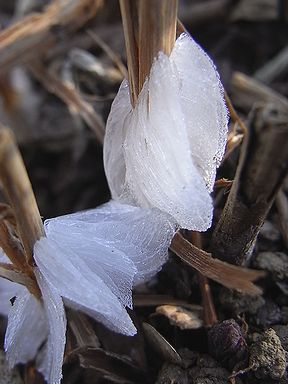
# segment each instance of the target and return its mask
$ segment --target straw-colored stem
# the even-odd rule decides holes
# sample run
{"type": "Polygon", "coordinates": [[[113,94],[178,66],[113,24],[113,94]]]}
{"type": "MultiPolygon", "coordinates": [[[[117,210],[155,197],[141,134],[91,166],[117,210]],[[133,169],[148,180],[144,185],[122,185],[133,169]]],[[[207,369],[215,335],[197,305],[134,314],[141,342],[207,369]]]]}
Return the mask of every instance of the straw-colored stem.
{"type": "Polygon", "coordinates": [[[25,167],[22,158],[14,140],[13,135],[9,129],[0,129],[0,178],[2,187],[7,198],[11,204],[14,210],[19,234],[25,251],[27,262],[29,265],[33,265],[33,250],[35,242],[41,237],[45,235],[44,229],[34,195],[25,167]]]}
{"type": "Polygon", "coordinates": [[[177,11],[177,0],[140,0],[139,3],[139,89],[141,90],[146,78],[149,74],[154,59],[160,51],[168,55],[171,53],[176,37],[177,11]]]}
{"type": "Polygon", "coordinates": [[[126,50],[127,56],[128,74],[129,78],[130,92],[132,105],[134,105],[137,99],[139,92],[139,71],[138,48],[137,38],[138,34],[138,19],[136,9],[138,1],[134,0],[120,0],[120,6],[125,39],[126,50]]]}
{"type": "Polygon", "coordinates": [[[120,0],[120,5],[122,17],[126,47],[129,79],[130,91],[132,105],[135,105],[138,96],[142,88],[144,82],[150,71],[154,59],[160,51],[170,55],[176,36],[177,12],[178,0],[120,0]]]}

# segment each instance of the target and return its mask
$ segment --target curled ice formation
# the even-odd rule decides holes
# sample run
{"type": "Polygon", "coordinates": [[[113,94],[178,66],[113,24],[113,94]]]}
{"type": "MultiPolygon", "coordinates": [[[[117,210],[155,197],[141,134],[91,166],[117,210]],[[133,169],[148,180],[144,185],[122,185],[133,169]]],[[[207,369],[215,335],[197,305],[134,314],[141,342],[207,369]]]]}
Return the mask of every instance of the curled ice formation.
{"type": "Polygon", "coordinates": [[[190,36],[182,34],[177,40],[170,56],[160,53],[154,62],[134,108],[131,107],[128,83],[124,80],[113,103],[107,124],[104,146],[104,162],[106,174],[113,198],[122,202],[143,207],[156,207],[172,216],[182,228],[203,231],[211,226],[213,208],[210,194],[215,180],[216,170],[223,156],[226,140],[228,119],[223,90],[218,74],[212,61],[190,36]]]}
{"type": "MultiPolygon", "coordinates": [[[[62,376],[62,365],[66,339],[66,318],[63,302],[72,308],[82,311],[114,331],[127,335],[134,335],[136,330],[124,306],[132,307],[132,286],[147,279],[160,270],[168,256],[168,248],[176,230],[176,222],[158,209],[144,209],[112,201],[98,208],[45,221],[46,236],[37,241],[34,247],[34,258],[35,262],[34,273],[42,295],[41,301],[32,296],[25,287],[0,279],[0,297],[8,301],[10,305],[5,342],[5,348],[10,365],[27,362],[37,356],[37,367],[43,374],[49,384],[59,384],[62,376]],[[8,300],[16,295],[14,305],[8,300]]],[[[6,315],[8,303],[0,304],[0,313],[6,315]]],[[[0,256],[1,261],[10,262],[2,252],[0,256]]]]}

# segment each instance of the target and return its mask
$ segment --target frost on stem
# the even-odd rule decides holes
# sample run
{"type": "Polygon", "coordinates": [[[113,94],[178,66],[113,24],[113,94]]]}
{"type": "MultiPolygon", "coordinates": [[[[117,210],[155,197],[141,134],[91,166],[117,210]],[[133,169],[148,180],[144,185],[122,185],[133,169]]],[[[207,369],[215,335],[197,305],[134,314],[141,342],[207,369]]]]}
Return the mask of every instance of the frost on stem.
{"type": "MultiPolygon", "coordinates": [[[[34,248],[34,258],[35,262],[34,273],[42,295],[40,302],[23,287],[0,278],[0,295],[6,302],[0,302],[0,313],[8,316],[8,323],[5,340],[5,347],[10,365],[27,362],[37,356],[37,367],[43,374],[49,384],[59,384],[62,376],[62,366],[66,337],[66,319],[63,302],[73,308],[84,312],[114,331],[128,335],[134,335],[136,330],[124,306],[132,308],[132,286],[148,279],[161,269],[168,256],[168,248],[176,230],[176,225],[171,218],[167,221],[167,215],[157,209],[143,209],[112,201],[98,208],[45,221],[46,236],[37,241],[34,248]],[[16,295],[15,301],[8,311],[8,300],[16,295]]],[[[9,263],[9,259],[0,252],[0,262],[9,263]]]]}
{"type": "Polygon", "coordinates": [[[225,148],[228,118],[224,100],[223,89],[219,76],[211,60],[189,35],[183,33],[177,40],[170,56],[160,53],[154,61],[149,77],[145,82],[134,109],[131,107],[128,83],[124,80],[113,103],[108,120],[104,145],[104,162],[107,177],[113,198],[119,201],[143,207],[156,207],[172,216],[182,228],[203,231],[211,226],[213,206],[210,195],[215,181],[216,169],[219,165],[225,148]]]}

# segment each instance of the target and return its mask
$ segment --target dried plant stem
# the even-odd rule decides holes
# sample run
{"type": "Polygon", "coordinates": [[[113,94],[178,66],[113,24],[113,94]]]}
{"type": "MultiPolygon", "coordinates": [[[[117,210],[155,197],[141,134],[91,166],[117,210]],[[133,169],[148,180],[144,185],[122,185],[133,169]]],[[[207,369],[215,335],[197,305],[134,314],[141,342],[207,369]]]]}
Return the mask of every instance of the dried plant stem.
{"type": "MultiPolygon", "coordinates": [[[[217,323],[218,321],[211,292],[209,283],[208,278],[198,271],[198,280],[201,292],[203,307],[203,317],[204,323],[206,327],[210,327],[217,323]]],[[[194,232],[190,232],[191,241],[197,248],[202,249],[202,243],[201,234],[198,232],[194,232]]]]}
{"type": "Polygon", "coordinates": [[[176,39],[177,11],[177,0],[140,0],[139,3],[139,89],[141,90],[146,78],[149,74],[154,59],[160,51],[161,51],[168,55],[170,54],[176,39]]]}
{"type": "Polygon", "coordinates": [[[128,78],[128,74],[126,66],[123,63],[120,57],[111,49],[109,45],[105,43],[105,41],[92,30],[88,30],[87,33],[92,39],[107,55],[111,60],[118,68],[120,73],[121,73],[124,78],[128,78]]]}
{"type": "Polygon", "coordinates": [[[138,23],[137,8],[138,0],[120,0],[120,6],[122,18],[127,56],[127,60],[129,81],[131,100],[133,106],[135,103],[139,94],[139,70],[138,47],[138,43],[137,39],[138,35],[138,23]]]}
{"type": "Polygon", "coordinates": [[[57,43],[57,37],[61,33],[62,38],[65,35],[71,39],[71,32],[78,29],[96,14],[102,3],[102,0],[54,0],[45,8],[44,12],[31,14],[12,25],[0,33],[0,65],[1,71],[7,70],[11,65],[28,60],[35,57],[35,53],[39,54],[57,43]]]}
{"type": "Polygon", "coordinates": [[[288,113],[284,112],[282,106],[268,104],[264,107],[258,107],[251,118],[250,129],[245,138],[241,153],[240,160],[232,187],[220,219],[213,235],[213,244],[212,251],[215,256],[231,263],[240,265],[244,263],[250,255],[257,236],[285,176],[287,172],[288,162],[288,113]]]}
{"type": "Polygon", "coordinates": [[[211,254],[207,253],[193,245],[188,241],[178,232],[173,239],[170,247],[173,252],[185,262],[207,277],[227,287],[227,288],[236,289],[248,294],[255,295],[261,293],[261,289],[253,284],[252,282],[261,277],[265,276],[265,272],[253,270],[235,266],[216,259],[212,258],[211,254]]]}
{"type": "Polygon", "coordinates": [[[39,62],[35,63],[29,63],[29,67],[34,76],[43,84],[46,89],[57,96],[69,107],[71,111],[78,113],[92,130],[95,134],[98,141],[102,144],[104,139],[105,127],[101,117],[97,115],[92,106],[88,103],[73,89],[66,85],[59,79],[55,75],[51,73],[39,62]]]}
{"type": "Polygon", "coordinates": [[[154,59],[160,51],[170,54],[176,38],[177,12],[178,0],[120,0],[120,5],[122,17],[126,47],[128,68],[130,89],[132,105],[135,105],[136,101],[144,82],[150,71],[154,59]]]}
{"type": "Polygon", "coordinates": [[[15,143],[11,131],[7,129],[0,129],[0,180],[5,194],[10,203],[13,208],[17,222],[17,227],[25,252],[27,263],[32,266],[33,264],[33,250],[35,242],[41,237],[45,235],[43,225],[32,189],[23,161],[19,151],[15,143]]]}
{"type": "Polygon", "coordinates": [[[225,99],[229,112],[231,119],[233,122],[238,124],[241,130],[244,135],[247,133],[247,128],[245,124],[239,116],[234,107],[227,93],[225,91],[225,99]]]}

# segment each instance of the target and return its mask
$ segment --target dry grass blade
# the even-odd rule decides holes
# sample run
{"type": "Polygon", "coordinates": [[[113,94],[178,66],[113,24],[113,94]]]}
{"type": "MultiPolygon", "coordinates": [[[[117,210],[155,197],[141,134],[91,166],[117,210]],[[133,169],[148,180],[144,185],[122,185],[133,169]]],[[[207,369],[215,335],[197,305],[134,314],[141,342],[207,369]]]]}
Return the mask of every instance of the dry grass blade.
{"type": "Polygon", "coordinates": [[[71,352],[71,354],[67,356],[70,361],[74,361],[76,356],[79,360],[81,367],[94,371],[93,377],[97,371],[102,379],[102,377],[112,383],[126,384],[141,383],[147,383],[148,379],[144,371],[140,368],[127,356],[114,353],[99,348],[85,347],[78,348],[71,352]]]}
{"type": "Polygon", "coordinates": [[[26,259],[29,265],[33,265],[33,250],[36,240],[45,235],[43,226],[35,198],[21,155],[15,143],[11,131],[7,129],[0,129],[0,178],[3,189],[7,199],[9,200],[14,211],[17,222],[18,232],[25,250],[26,259]]]}
{"type": "Polygon", "coordinates": [[[134,295],[133,296],[133,303],[134,307],[146,307],[150,306],[167,305],[187,305],[187,302],[184,301],[167,295],[163,295],[143,294],[136,294],[134,295]]]}
{"type": "Polygon", "coordinates": [[[124,78],[128,78],[128,74],[127,69],[123,63],[121,59],[97,34],[92,31],[94,30],[88,30],[87,33],[95,42],[107,55],[118,68],[123,77],[124,78]]]}
{"type": "Polygon", "coordinates": [[[50,73],[40,62],[35,63],[30,63],[29,67],[34,76],[39,80],[48,91],[54,94],[60,98],[68,107],[72,111],[78,113],[92,130],[100,143],[103,143],[105,130],[105,126],[102,120],[95,111],[92,106],[88,103],[72,88],[66,85],[59,79],[55,75],[50,73]]]}
{"type": "Polygon", "coordinates": [[[86,315],[78,311],[73,311],[69,310],[69,325],[75,337],[78,347],[87,347],[87,346],[96,348],[100,347],[100,343],[91,324],[86,315]]]}
{"type": "Polygon", "coordinates": [[[245,124],[239,116],[234,108],[232,103],[227,93],[225,91],[225,99],[226,103],[230,116],[231,120],[235,123],[237,123],[241,129],[242,133],[245,135],[247,132],[247,128],[245,124]]]}
{"type": "Polygon", "coordinates": [[[172,345],[171,345],[151,324],[143,322],[143,327],[144,333],[148,343],[150,344],[151,348],[153,348],[158,355],[161,356],[164,360],[169,362],[173,364],[181,364],[182,360],[180,356],[172,345]]]}
{"type": "Polygon", "coordinates": [[[211,254],[207,253],[193,245],[188,241],[178,232],[173,239],[170,247],[173,252],[185,262],[207,277],[227,287],[227,288],[236,289],[252,295],[261,294],[261,289],[253,284],[252,282],[264,276],[266,272],[253,270],[232,265],[213,258],[211,254]]]}
{"type": "Polygon", "coordinates": [[[73,30],[76,30],[88,20],[94,16],[102,4],[102,0],[56,0],[47,6],[43,13],[33,14],[28,16],[14,24],[0,33],[0,67],[2,71],[6,70],[10,65],[28,60],[33,57],[35,58],[35,52],[40,53],[44,51],[52,45],[56,43],[59,33],[70,35],[73,30]],[[54,32],[57,28],[57,34],[54,32]]]}

